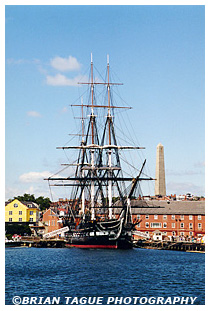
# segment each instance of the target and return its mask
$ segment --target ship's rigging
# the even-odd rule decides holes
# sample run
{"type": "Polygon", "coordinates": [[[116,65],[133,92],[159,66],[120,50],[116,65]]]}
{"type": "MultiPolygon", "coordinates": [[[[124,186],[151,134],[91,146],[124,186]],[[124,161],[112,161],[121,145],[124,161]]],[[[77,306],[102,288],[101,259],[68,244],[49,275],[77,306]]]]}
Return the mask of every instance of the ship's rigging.
{"type": "Polygon", "coordinates": [[[75,149],[78,153],[77,161],[73,164],[64,164],[65,168],[73,165],[75,168],[74,176],[60,177],[62,176],[52,176],[47,179],[51,186],[67,186],[72,188],[71,197],[71,205],[69,208],[69,218],[74,218],[74,221],[79,214],[81,223],[89,221],[95,221],[95,233],[98,232],[107,232],[110,240],[117,240],[124,234],[128,235],[132,227],[131,206],[130,201],[133,197],[140,182],[144,180],[152,180],[153,178],[143,175],[146,160],[144,161],[138,174],[134,177],[124,176],[121,164],[120,152],[124,150],[144,149],[144,147],[129,145],[118,145],[118,140],[115,132],[114,121],[114,110],[123,108],[126,109],[131,109],[131,107],[123,107],[112,104],[111,87],[123,84],[110,82],[110,72],[109,57],[107,57],[107,82],[96,82],[94,79],[92,54],[91,57],[91,78],[89,82],[82,82],[81,84],[90,86],[90,103],[84,103],[82,98],[81,103],[72,105],[72,107],[81,107],[81,140],[79,146],[70,146],[56,147],[59,149],[68,150],[75,149]],[[107,102],[96,103],[95,94],[95,87],[99,85],[106,87],[107,93],[107,102]],[[106,109],[106,116],[104,116],[105,121],[103,126],[97,123],[98,109],[106,109]],[[122,209],[117,222],[114,212],[114,198],[117,198],[122,209]],[[84,118],[84,108],[90,109],[90,114],[84,118]],[[88,118],[88,123],[85,127],[85,118],[88,118]],[[124,229],[129,232],[123,234],[124,229]],[[101,219],[104,221],[97,221],[101,219]],[[106,229],[111,231],[105,231],[106,229]]]}

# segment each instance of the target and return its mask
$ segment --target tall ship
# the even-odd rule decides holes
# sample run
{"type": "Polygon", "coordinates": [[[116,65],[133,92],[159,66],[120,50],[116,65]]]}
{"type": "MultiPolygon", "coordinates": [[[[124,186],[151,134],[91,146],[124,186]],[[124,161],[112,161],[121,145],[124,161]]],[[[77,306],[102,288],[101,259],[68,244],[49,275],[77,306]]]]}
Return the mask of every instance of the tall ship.
{"type": "Polygon", "coordinates": [[[89,78],[88,82],[80,82],[88,88],[89,95],[86,103],[82,98],[79,104],[70,105],[73,107],[80,107],[80,136],[79,145],[75,146],[70,146],[56,147],[65,150],[73,149],[77,153],[77,157],[74,163],[70,163],[64,164],[66,168],[71,168],[71,174],[65,177],[56,175],[47,178],[50,186],[63,186],[70,187],[71,191],[68,209],[68,216],[63,221],[63,226],[68,226],[69,230],[66,234],[67,244],[72,247],[87,248],[103,248],[128,249],[133,247],[133,230],[139,221],[132,218],[131,209],[131,201],[134,197],[140,182],[144,180],[150,180],[154,179],[143,174],[146,161],[145,159],[141,165],[135,176],[128,176],[122,168],[122,164],[121,153],[127,150],[144,149],[144,147],[129,145],[119,145],[115,130],[115,111],[122,109],[130,109],[131,107],[119,106],[115,104],[112,89],[114,87],[122,83],[114,83],[110,78],[110,71],[109,58],[107,55],[106,80],[98,79],[97,82],[94,76],[92,54],[91,56],[91,66],[89,78]],[[103,87],[106,95],[99,103],[97,100],[97,87],[103,87]],[[84,109],[88,114],[84,115],[84,109]]]}

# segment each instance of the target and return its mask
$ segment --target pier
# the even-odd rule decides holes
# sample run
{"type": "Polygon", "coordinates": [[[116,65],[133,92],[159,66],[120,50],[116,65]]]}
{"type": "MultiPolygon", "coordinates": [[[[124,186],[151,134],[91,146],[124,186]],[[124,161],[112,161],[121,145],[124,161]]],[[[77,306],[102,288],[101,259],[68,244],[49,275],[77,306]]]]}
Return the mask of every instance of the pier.
{"type": "Polygon", "coordinates": [[[62,248],[66,247],[66,243],[64,240],[60,239],[35,239],[33,240],[25,240],[19,241],[7,242],[5,243],[5,247],[28,247],[45,248],[62,248]]]}
{"type": "Polygon", "coordinates": [[[134,247],[141,248],[155,249],[168,250],[172,250],[188,252],[199,252],[204,253],[205,251],[205,244],[203,243],[197,243],[178,241],[180,242],[161,241],[142,241],[140,240],[134,243],[134,247]]]}
{"type": "MultiPolygon", "coordinates": [[[[180,241],[179,242],[163,241],[144,241],[140,240],[133,243],[134,248],[137,248],[155,249],[164,250],[172,250],[177,251],[205,253],[205,244],[203,243],[196,243],[180,241]]],[[[5,247],[26,247],[47,248],[62,248],[69,247],[69,242],[67,246],[66,240],[62,239],[38,239],[34,238],[36,239],[23,240],[19,241],[13,241],[7,242],[5,243],[5,247]]]]}

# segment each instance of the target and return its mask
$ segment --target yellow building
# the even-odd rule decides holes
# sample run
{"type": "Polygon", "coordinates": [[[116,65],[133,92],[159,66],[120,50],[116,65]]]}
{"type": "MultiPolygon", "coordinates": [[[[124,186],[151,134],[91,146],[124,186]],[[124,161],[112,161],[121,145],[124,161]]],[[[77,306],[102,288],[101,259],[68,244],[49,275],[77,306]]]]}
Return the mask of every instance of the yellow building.
{"type": "Polygon", "coordinates": [[[16,199],[11,202],[7,202],[5,206],[5,222],[8,223],[35,223],[38,221],[39,217],[39,207],[36,203],[32,202],[20,202],[20,201],[16,199]]]}

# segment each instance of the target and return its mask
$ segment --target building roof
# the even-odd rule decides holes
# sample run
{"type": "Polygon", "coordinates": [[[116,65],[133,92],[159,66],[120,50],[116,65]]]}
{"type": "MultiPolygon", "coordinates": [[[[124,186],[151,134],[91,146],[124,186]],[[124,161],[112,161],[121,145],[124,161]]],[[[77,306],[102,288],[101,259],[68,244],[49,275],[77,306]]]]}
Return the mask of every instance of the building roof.
{"type": "MultiPolygon", "coordinates": [[[[146,201],[136,200],[132,200],[131,202],[131,206],[132,214],[159,214],[166,215],[164,214],[186,215],[184,214],[191,215],[205,215],[205,201],[168,201],[154,200],[146,201]]],[[[115,208],[115,213],[119,213],[121,209],[122,208],[115,208]]]]}
{"type": "Polygon", "coordinates": [[[6,206],[11,203],[15,201],[16,200],[23,204],[29,208],[35,208],[39,209],[39,205],[37,203],[29,201],[21,201],[17,199],[15,199],[11,201],[7,201],[5,202],[5,206],[6,206]],[[27,205],[32,205],[30,207],[27,205]]]}
{"type": "Polygon", "coordinates": [[[50,208],[49,208],[45,210],[43,214],[43,217],[49,210],[50,212],[49,216],[59,217],[59,216],[55,211],[50,208]]]}
{"type": "Polygon", "coordinates": [[[39,205],[37,203],[33,202],[24,201],[20,201],[21,203],[25,205],[29,208],[38,208],[39,210],[39,205]],[[28,206],[31,205],[30,207],[28,206]]]}

